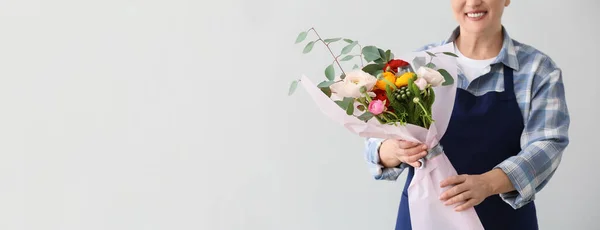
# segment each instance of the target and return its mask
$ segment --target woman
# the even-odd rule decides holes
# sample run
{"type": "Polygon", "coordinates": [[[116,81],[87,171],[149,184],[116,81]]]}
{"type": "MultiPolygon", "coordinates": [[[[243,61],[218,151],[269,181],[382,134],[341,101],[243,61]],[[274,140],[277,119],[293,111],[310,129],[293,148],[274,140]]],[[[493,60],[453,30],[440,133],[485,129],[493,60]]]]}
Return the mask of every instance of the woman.
{"type": "MultiPolygon", "coordinates": [[[[459,25],[450,38],[441,44],[454,42],[460,70],[457,82],[458,86],[454,108],[448,129],[440,143],[459,175],[445,180],[439,186],[452,186],[440,196],[440,202],[455,206],[458,212],[473,206],[486,230],[529,230],[538,229],[534,197],[548,182],[558,167],[562,154],[569,142],[567,133],[570,121],[566,104],[561,71],[549,57],[532,47],[511,39],[501,23],[504,8],[510,5],[510,0],[451,0],[452,9],[459,25]]],[[[420,167],[419,159],[426,157],[428,147],[399,140],[384,140],[371,138],[367,140],[366,156],[372,167],[375,180],[395,180],[408,167],[408,172],[406,184],[402,196],[397,219],[396,229],[406,230],[411,228],[407,191],[414,172],[414,167],[420,167]]]]}

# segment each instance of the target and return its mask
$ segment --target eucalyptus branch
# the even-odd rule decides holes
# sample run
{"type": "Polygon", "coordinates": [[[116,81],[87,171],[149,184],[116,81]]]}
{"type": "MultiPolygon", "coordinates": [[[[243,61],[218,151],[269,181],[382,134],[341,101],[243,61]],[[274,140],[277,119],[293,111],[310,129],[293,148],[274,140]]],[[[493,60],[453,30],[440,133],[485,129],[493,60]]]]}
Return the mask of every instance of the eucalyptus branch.
{"type": "Polygon", "coordinates": [[[358,47],[359,45],[360,52],[361,68],[364,68],[363,55],[363,49],[361,45],[357,42],[358,47]]]}
{"type": "Polygon", "coordinates": [[[327,48],[331,54],[334,58],[334,62],[337,63],[338,66],[343,74],[345,75],[345,73],[342,67],[337,58],[332,51],[328,43],[325,42],[314,28],[314,27],[309,30],[311,30],[315,33],[318,38],[318,41],[321,41],[327,48]]]}

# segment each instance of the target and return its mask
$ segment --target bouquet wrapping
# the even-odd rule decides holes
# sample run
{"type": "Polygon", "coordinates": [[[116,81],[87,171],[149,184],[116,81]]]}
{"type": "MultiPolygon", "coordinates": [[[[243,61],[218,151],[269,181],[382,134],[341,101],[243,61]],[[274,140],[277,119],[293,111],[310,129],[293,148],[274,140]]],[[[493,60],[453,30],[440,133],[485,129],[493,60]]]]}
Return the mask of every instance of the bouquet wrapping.
{"type": "Polygon", "coordinates": [[[422,166],[415,169],[414,176],[408,188],[409,203],[412,229],[419,230],[458,229],[465,230],[481,230],[483,227],[474,208],[459,212],[455,211],[453,206],[445,206],[439,197],[447,188],[440,188],[440,181],[458,174],[440,147],[439,143],[447,128],[452,112],[456,91],[456,85],[453,78],[457,73],[456,55],[453,54],[454,48],[452,43],[417,52],[411,52],[396,56],[389,50],[385,51],[375,46],[361,47],[359,43],[350,39],[343,39],[346,44],[339,55],[333,55],[331,44],[343,40],[340,38],[322,39],[313,28],[298,35],[296,43],[304,41],[311,30],[319,37],[305,46],[304,53],[310,52],[316,43],[321,42],[331,52],[334,62],[325,69],[326,80],[315,85],[305,74],[291,84],[290,94],[294,92],[298,84],[302,86],[325,115],[351,132],[366,138],[398,139],[426,144],[430,148],[428,156],[421,160],[422,166]],[[344,71],[341,62],[354,60],[354,56],[360,58],[360,66],[356,64],[352,70],[344,71]],[[338,66],[342,73],[336,76],[334,66],[338,66]],[[359,47],[359,53],[351,54],[355,47],[359,47]]]}

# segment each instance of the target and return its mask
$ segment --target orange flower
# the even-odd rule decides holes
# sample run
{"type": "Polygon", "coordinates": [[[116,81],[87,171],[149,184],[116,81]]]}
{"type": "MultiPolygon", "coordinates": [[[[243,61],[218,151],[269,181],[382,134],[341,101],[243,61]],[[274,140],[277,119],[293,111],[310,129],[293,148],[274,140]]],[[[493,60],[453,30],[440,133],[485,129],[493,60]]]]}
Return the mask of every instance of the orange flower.
{"type": "MultiPolygon", "coordinates": [[[[395,83],[396,81],[397,80],[395,75],[391,72],[384,72],[382,77],[391,83],[395,83]]],[[[383,80],[378,80],[376,84],[376,88],[383,90],[387,90],[386,89],[387,82],[383,80]]]]}
{"type": "Polygon", "coordinates": [[[414,77],[414,73],[410,72],[406,72],[396,79],[395,83],[396,87],[400,88],[401,87],[408,85],[409,78],[410,79],[414,77]]]}

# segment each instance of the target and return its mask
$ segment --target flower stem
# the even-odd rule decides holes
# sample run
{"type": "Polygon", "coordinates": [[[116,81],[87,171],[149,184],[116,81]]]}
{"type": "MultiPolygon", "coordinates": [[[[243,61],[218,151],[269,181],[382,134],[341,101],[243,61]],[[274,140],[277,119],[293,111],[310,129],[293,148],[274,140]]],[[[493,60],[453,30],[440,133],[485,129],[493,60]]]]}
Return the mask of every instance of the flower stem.
{"type": "Polygon", "coordinates": [[[358,47],[359,45],[360,52],[361,68],[364,68],[363,55],[363,51],[362,51],[363,49],[361,45],[357,43],[358,47]]]}
{"type": "Polygon", "coordinates": [[[385,120],[386,123],[391,123],[393,122],[388,119],[387,118],[387,117],[383,115],[385,114],[379,114],[381,115],[377,115],[379,116],[384,120],[385,120]]]}
{"type": "Polygon", "coordinates": [[[366,99],[368,103],[371,103],[372,99],[370,98],[372,97],[367,94],[369,93],[364,93],[366,99]]]}
{"type": "Polygon", "coordinates": [[[338,60],[338,57],[335,56],[330,47],[328,43],[325,42],[314,28],[314,27],[309,30],[311,30],[315,33],[318,38],[318,41],[321,41],[327,48],[331,54],[334,58],[334,60],[337,64],[343,74],[345,75],[345,73],[341,65],[338,60]]]}
{"type": "MultiPolygon", "coordinates": [[[[431,122],[432,121],[427,111],[423,105],[422,105],[420,101],[417,102],[417,103],[424,112],[425,114],[426,119],[427,117],[427,122],[428,120],[431,124],[431,122]]],[[[428,128],[430,124],[427,124],[424,120],[424,125],[428,128]]]]}
{"type": "Polygon", "coordinates": [[[393,116],[398,120],[400,120],[400,119],[396,114],[389,111],[385,111],[385,113],[391,114],[393,116]]]}

